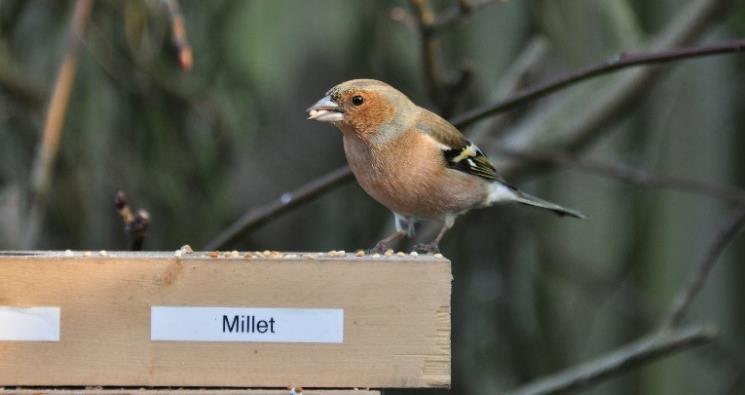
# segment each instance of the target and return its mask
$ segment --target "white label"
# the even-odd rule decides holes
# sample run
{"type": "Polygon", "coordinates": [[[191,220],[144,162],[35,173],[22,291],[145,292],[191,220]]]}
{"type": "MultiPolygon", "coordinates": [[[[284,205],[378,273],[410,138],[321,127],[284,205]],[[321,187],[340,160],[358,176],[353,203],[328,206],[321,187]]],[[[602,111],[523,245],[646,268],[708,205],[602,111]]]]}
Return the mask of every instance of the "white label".
{"type": "Polygon", "coordinates": [[[179,307],[151,306],[151,341],[204,341],[227,342],[266,342],[343,343],[343,309],[264,308],[228,307],[179,307]]]}
{"type": "Polygon", "coordinates": [[[4,306],[0,306],[0,341],[52,341],[56,342],[60,340],[60,307],[35,307],[25,308],[4,306]]]}

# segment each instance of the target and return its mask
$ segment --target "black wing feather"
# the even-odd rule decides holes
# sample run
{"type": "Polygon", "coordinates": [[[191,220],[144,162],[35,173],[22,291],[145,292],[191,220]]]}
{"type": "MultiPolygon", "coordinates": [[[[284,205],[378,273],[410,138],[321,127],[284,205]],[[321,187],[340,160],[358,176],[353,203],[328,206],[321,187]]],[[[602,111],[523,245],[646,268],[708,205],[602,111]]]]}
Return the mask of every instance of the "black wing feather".
{"type": "Polygon", "coordinates": [[[501,180],[494,166],[490,161],[476,145],[467,140],[466,141],[467,144],[462,147],[443,150],[443,154],[448,167],[457,170],[483,178],[490,181],[501,180]]]}

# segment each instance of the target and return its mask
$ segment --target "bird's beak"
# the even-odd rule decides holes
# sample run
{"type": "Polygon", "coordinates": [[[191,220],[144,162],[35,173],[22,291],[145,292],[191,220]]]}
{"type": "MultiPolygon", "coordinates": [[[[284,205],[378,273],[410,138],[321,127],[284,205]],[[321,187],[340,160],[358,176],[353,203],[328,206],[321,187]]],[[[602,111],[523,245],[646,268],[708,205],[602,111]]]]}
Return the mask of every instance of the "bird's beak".
{"type": "Polygon", "coordinates": [[[325,96],[306,110],[309,114],[308,119],[324,122],[338,122],[343,120],[343,113],[336,102],[333,101],[329,96],[325,96]]]}

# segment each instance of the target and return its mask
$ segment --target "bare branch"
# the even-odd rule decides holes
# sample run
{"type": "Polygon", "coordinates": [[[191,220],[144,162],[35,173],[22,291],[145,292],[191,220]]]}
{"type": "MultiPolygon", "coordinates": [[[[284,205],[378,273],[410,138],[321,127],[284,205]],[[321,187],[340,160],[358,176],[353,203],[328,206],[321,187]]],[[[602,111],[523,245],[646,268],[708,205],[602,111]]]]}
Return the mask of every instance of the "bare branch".
{"type": "Polygon", "coordinates": [[[721,225],[712,241],[711,245],[697,266],[695,273],[688,283],[676,296],[666,317],[663,321],[661,328],[668,329],[679,325],[685,316],[691,304],[703,287],[707,279],[709,274],[726,246],[732,241],[745,226],[745,206],[741,206],[734,215],[721,225]]]}
{"type": "Polygon", "coordinates": [[[436,35],[432,29],[436,16],[428,0],[410,0],[411,4],[415,11],[418,30],[420,34],[422,58],[422,63],[427,86],[430,96],[442,111],[445,107],[443,100],[444,96],[443,93],[447,88],[442,75],[442,71],[440,59],[440,42],[436,35]]]}
{"type": "Polygon", "coordinates": [[[598,358],[558,373],[543,377],[509,392],[510,395],[541,395],[562,393],[572,390],[586,389],[610,377],[618,375],[654,360],[676,352],[695,347],[712,341],[716,336],[716,331],[710,328],[702,327],[691,327],[665,332],[659,332],[638,340],[598,358]]]}
{"type": "MultiPolygon", "coordinates": [[[[466,63],[461,65],[458,77],[446,77],[441,58],[441,44],[437,33],[441,31],[437,24],[440,19],[434,11],[429,0],[409,0],[415,12],[415,20],[421,43],[422,61],[427,88],[431,98],[443,116],[448,116],[457,100],[458,95],[463,91],[470,81],[473,75],[472,67],[466,63]]],[[[458,18],[470,12],[472,6],[469,0],[461,0],[455,7],[458,11],[454,18],[458,18]]],[[[391,14],[403,23],[407,20],[400,11],[391,14]]]]}
{"type": "Polygon", "coordinates": [[[686,48],[661,51],[639,52],[631,52],[621,53],[602,63],[584,68],[526,90],[500,102],[485,105],[469,111],[453,118],[451,122],[462,127],[485,117],[509,110],[526,103],[543,97],[576,83],[601,75],[613,72],[621,69],[638,66],[665,63],[683,59],[687,59],[739,52],[745,50],[745,39],[739,39],[726,42],[686,48]]]}
{"type": "Polygon", "coordinates": [[[538,151],[501,147],[497,149],[503,154],[525,160],[574,167],[581,170],[611,178],[624,182],[648,188],[668,188],[706,195],[720,199],[745,203],[745,191],[736,187],[683,177],[656,174],[622,165],[605,163],[576,157],[562,152],[538,151]]]}
{"type": "Polygon", "coordinates": [[[169,13],[172,25],[172,41],[178,52],[179,63],[183,71],[190,71],[193,65],[193,53],[187,37],[186,27],[184,19],[178,0],[163,0],[169,13]]]}
{"type": "Polygon", "coordinates": [[[125,226],[125,233],[130,237],[130,251],[140,251],[143,249],[145,234],[150,223],[150,218],[149,214],[146,210],[141,209],[136,212],[132,210],[127,197],[123,191],[118,191],[114,200],[114,207],[123,219],[125,226]]]}
{"type": "MultiPolygon", "coordinates": [[[[539,114],[535,114],[528,123],[514,127],[509,135],[502,139],[503,144],[512,147],[522,147],[551,146],[556,149],[563,149],[573,152],[580,152],[606,133],[611,130],[610,125],[620,120],[627,110],[635,107],[638,102],[665,74],[659,65],[634,69],[610,79],[599,88],[584,89],[586,94],[579,100],[568,99],[548,112],[545,108],[539,114]]],[[[660,51],[686,46],[706,32],[708,28],[723,17],[731,4],[732,0],[700,0],[689,2],[675,15],[670,18],[671,22],[653,38],[649,40],[651,49],[660,51]]],[[[503,174],[507,179],[515,180],[538,169],[534,164],[514,163],[499,164],[503,174]]]]}
{"type": "Polygon", "coordinates": [[[93,0],[78,0],[75,5],[67,35],[67,46],[65,54],[58,68],[57,76],[48,107],[41,141],[32,168],[31,184],[32,194],[32,199],[24,242],[24,249],[33,249],[37,239],[40,226],[43,221],[47,196],[53,167],[57,154],[62,133],[62,129],[72,87],[75,77],[80,46],[80,39],[88,22],[93,5],[93,0]]]}
{"type": "Polygon", "coordinates": [[[284,193],[280,197],[269,203],[250,210],[212,240],[205,245],[204,250],[216,250],[235,241],[252,230],[293,209],[313,199],[331,189],[352,179],[351,171],[348,166],[344,166],[313,180],[292,191],[284,193]]]}

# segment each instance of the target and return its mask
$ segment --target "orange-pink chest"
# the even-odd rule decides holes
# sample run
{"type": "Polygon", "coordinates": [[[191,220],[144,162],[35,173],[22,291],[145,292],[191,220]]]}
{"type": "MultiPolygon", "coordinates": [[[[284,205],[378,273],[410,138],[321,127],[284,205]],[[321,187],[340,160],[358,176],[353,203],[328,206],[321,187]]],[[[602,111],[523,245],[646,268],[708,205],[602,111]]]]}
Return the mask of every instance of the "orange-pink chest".
{"type": "Polygon", "coordinates": [[[353,134],[345,133],[344,140],[345,152],[351,168],[362,188],[375,199],[393,211],[405,215],[420,218],[431,218],[440,217],[446,213],[463,211],[474,205],[474,201],[462,199],[458,190],[453,191],[449,188],[460,186],[448,183],[471,183],[477,181],[461,177],[445,167],[441,149],[421,133],[413,131],[399,136],[393,140],[379,144],[371,144],[353,134]]]}

